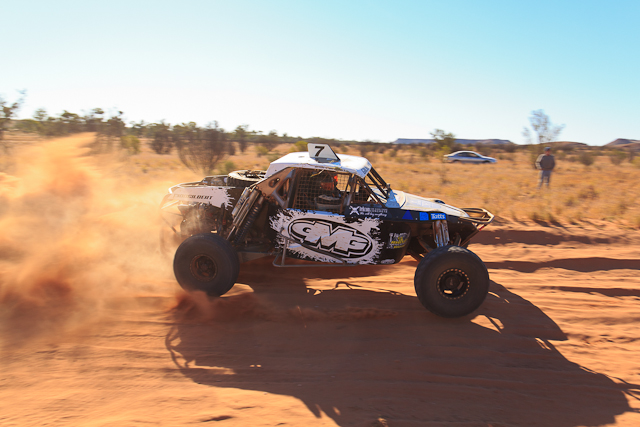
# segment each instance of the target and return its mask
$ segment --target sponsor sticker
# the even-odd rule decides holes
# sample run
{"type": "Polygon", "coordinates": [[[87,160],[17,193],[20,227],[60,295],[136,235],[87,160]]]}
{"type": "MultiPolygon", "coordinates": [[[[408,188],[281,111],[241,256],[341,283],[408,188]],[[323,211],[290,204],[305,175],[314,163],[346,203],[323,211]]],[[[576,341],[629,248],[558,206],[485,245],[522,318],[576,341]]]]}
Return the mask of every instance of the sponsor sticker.
{"type": "Polygon", "coordinates": [[[298,241],[312,247],[333,253],[344,258],[358,258],[367,255],[373,248],[373,243],[370,237],[356,229],[342,224],[331,221],[318,219],[298,219],[291,222],[288,227],[288,232],[289,236],[298,241]]]}
{"type": "Polygon", "coordinates": [[[371,217],[386,217],[388,214],[388,209],[381,207],[375,207],[352,205],[354,206],[350,206],[350,214],[353,215],[371,217]]]}
{"type": "Polygon", "coordinates": [[[430,216],[431,220],[446,220],[446,214],[444,213],[431,213],[430,216]]]}
{"type": "Polygon", "coordinates": [[[403,247],[408,243],[409,233],[390,233],[389,243],[388,244],[388,248],[393,249],[401,248],[403,247]]]}
{"type": "Polygon", "coordinates": [[[202,199],[207,200],[212,199],[212,196],[188,194],[173,193],[171,198],[174,199],[202,199]]]}

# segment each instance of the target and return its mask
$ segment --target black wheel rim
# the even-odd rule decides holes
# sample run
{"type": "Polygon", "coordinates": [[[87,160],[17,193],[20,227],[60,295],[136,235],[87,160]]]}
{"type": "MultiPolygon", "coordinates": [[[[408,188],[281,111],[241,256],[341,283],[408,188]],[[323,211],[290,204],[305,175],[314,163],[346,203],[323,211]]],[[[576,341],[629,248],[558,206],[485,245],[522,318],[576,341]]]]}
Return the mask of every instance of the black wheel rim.
{"type": "Polygon", "coordinates": [[[190,269],[192,274],[197,280],[205,282],[212,281],[215,277],[217,273],[217,266],[213,258],[209,256],[204,254],[194,256],[190,264],[190,269]]]}
{"type": "Polygon", "coordinates": [[[437,287],[440,294],[448,299],[457,299],[462,297],[468,292],[470,283],[469,277],[461,270],[457,269],[449,269],[440,275],[437,281],[437,287]]]}

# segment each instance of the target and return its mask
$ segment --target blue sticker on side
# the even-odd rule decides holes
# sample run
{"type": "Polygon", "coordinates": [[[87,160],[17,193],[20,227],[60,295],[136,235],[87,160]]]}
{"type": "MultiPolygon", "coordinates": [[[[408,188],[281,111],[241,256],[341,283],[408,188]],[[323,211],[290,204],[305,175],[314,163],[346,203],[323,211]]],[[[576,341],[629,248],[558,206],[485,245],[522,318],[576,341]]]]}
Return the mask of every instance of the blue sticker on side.
{"type": "Polygon", "coordinates": [[[413,220],[413,218],[410,212],[411,211],[406,211],[403,217],[402,218],[402,219],[409,220],[413,220]]]}
{"type": "Polygon", "coordinates": [[[430,216],[431,220],[446,220],[446,214],[444,213],[431,213],[430,216]]]}
{"type": "Polygon", "coordinates": [[[425,212],[419,212],[419,219],[422,221],[428,221],[429,219],[429,213],[425,212]]]}

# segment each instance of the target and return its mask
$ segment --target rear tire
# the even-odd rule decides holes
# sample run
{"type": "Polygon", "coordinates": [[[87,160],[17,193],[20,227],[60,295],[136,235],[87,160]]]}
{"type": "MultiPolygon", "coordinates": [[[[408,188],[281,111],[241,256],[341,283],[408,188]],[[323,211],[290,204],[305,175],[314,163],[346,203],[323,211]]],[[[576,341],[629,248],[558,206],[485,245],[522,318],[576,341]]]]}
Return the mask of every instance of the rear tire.
{"type": "Polygon", "coordinates": [[[211,296],[221,296],[232,288],[239,274],[240,264],[237,253],[228,241],[214,234],[199,234],[187,238],[177,249],[174,260],[174,274],[181,287],[188,291],[202,291],[211,296]]]}
{"type": "Polygon", "coordinates": [[[426,309],[441,317],[459,317],[467,315],[477,309],[485,299],[489,288],[489,276],[486,267],[477,255],[465,248],[458,246],[445,246],[429,252],[420,262],[416,270],[414,281],[415,290],[419,300],[426,309]]]}

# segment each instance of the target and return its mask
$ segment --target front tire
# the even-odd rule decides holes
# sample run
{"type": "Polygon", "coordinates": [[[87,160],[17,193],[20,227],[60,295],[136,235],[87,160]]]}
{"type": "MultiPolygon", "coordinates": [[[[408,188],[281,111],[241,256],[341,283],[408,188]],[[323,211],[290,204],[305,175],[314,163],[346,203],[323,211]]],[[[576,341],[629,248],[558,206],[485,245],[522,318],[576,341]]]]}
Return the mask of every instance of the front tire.
{"type": "Polygon", "coordinates": [[[232,288],[239,274],[240,264],[237,253],[228,241],[215,234],[199,234],[187,238],[178,248],[175,255],[173,264],[175,277],[182,288],[188,291],[200,290],[211,296],[221,296],[232,288]]]}
{"type": "Polygon", "coordinates": [[[448,318],[465,316],[478,308],[486,297],[489,287],[489,276],[486,267],[477,255],[465,248],[457,246],[445,246],[432,251],[421,260],[416,270],[414,281],[415,290],[419,300],[425,308],[439,316],[448,318]]]}

